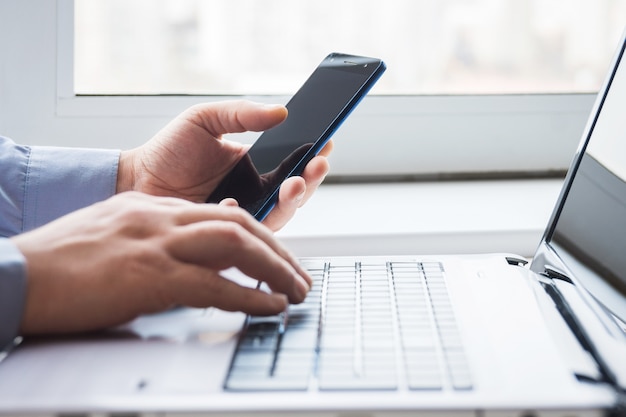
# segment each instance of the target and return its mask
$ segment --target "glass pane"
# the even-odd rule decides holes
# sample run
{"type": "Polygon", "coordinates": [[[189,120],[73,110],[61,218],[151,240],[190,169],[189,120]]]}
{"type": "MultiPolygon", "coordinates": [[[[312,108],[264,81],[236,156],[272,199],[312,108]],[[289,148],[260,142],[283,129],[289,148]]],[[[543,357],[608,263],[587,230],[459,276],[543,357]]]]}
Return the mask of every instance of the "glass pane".
{"type": "Polygon", "coordinates": [[[219,95],[292,94],[324,56],[333,51],[380,57],[386,61],[389,69],[372,92],[382,94],[476,94],[594,92],[600,87],[623,28],[626,2],[621,0],[347,0],[75,0],[75,90],[77,94],[210,94],[219,95]]]}

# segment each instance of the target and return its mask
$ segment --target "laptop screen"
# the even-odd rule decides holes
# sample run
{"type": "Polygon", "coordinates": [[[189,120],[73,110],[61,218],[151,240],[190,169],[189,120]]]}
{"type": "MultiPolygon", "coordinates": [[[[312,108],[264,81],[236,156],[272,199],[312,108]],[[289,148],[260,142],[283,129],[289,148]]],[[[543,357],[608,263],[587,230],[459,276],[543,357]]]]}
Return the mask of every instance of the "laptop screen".
{"type": "Polygon", "coordinates": [[[579,282],[599,301],[615,315],[626,321],[626,63],[623,58],[624,44],[622,44],[614,69],[596,107],[595,121],[590,123],[586,132],[588,140],[578,161],[570,175],[571,181],[547,239],[548,243],[558,254],[579,282]]]}

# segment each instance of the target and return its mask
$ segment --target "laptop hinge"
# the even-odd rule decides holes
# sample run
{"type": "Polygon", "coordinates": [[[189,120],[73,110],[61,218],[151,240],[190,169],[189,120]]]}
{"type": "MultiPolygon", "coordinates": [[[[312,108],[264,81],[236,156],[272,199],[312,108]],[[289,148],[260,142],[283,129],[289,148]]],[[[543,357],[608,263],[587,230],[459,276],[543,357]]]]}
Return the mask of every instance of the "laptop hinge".
{"type": "Polygon", "coordinates": [[[556,279],[570,283],[573,283],[571,279],[565,274],[559,271],[555,268],[551,266],[547,265],[545,265],[543,275],[551,279],[556,279]]]}
{"type": "MultiPolygon", "coordinates": [[[[613,386],[619,391],[621,391],[617,379],[599,353],[593,342],[569,305],[556,285],[549,282],[540,282],[543,288],[553,301],[558,311],[584,350],[586,350],[597,364],[600,373],[602,377],[597,382],[608,383],[613,386]]],[[[545,271],[542,275],[551,279],[555,279],[571,283],[571,279],[558,271],[546,267],[545,271]]]]}

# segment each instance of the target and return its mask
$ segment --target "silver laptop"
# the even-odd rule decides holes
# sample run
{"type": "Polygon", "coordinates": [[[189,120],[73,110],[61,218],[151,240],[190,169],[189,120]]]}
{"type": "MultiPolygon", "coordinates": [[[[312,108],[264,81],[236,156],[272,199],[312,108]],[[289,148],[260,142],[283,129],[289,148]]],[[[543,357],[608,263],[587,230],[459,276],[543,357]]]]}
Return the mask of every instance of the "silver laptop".
{"type": "MultiPolygon", "coordinates": [[[[126,416],[215,415],[392,416],[425,415],[529,416],[626,415],[626,135],[626,66],[623,40],[608,77],[598,98],[556,207],[530,266],[516,255],[382,257],[302,259],[316,281],[306,301],[274,317],[246,317],[239,313],[180,308],[161,314],[142,317],[122,327],[107,332],[63,338],[27,339],[0,363],[0,414],[126,416]]],[[[257,283],[233,270],[229,277],[253,286],[257,283]]]]}

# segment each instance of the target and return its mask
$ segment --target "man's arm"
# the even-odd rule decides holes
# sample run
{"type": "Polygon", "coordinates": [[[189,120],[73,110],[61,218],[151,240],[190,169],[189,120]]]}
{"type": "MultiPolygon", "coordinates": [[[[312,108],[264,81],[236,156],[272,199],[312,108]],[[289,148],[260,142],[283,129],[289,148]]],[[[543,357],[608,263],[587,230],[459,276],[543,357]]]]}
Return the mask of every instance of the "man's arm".
{"type": "Polygon", "coordinates": [[[284,310],[288,304],[302,302],[311,286],[311,277],[292,254],[261,224],[243,209],[213,204],[198,204],[170,197],[157,197],[135,192],[127,192],[69,214],[32,231],[11,238],[27,260],[28,288],[20,329],[22,335],[78,332],[102,329],[124,323],[142,314],[156,313],[176,306],[205,308],[211,306],[230,311],[241,311],[252,314],[276,314],[284,310]],[[272,292],[240,285],[222,276],[220,271],[233,267],[268,285],[272,292]]]}
{"type": "Polygon", "coordinates": [[[103,150],[29,146],[21,146],[6,138],[0,137],[0,165],[2,173],[0,177],[0,236],[9,237],[36,228],[68,213],[105,199],[115,194],[120,151],[114,150],[103,150]]]}
{"type": "Polygon", "coordinates": [[[18,333],[24,309],[27,282],[26,277],[26,266],[24,257],[11,240],[2,237],[10,237],[35,228],[75,210],[105,199],[115,194],[119,156],[119,151],[21,146],[6,138],[0,137],[0,353],[11,344],[18,333]]]}
{"type": "MultiPolygon", "coordinates": [[[[223,134],[266,129],[283,120],[286,114],[283,108],[239,101],[194,106],[177,118],[143,146],[127,152],[18,146],[0,136],[0,237],[9,235],[26,260],[21,262],[26,296],[14,287],[0,288],[4,292],[0,300],[8,299],[20,304],[11,310],[21,314],[20,332],[27,334],[92,330],[121,323],[144,313],[160,311],[175,305],[218,308],[255,314],[277,314],[290,303],[302,302],[312,282],[308,274],[271,233],[287,221],[320,184],[329,168],[325,156],[329,148],[309,162],[302,176],[287,179],[281,187],[278,203],[263,226],[243,210],[231,206],[233,201],[219,205],[191,203],[203,202],[223,176],[245,152],[245,146],[221,139],[223,134]],[[218,272],[234,266],[252,277],[267,283],[272,293],[240,286],[221,276],[218,272]],[[125,193],[109,199],[113,194],[133,190],[142,193],[125,193]],[[144,193],[171,197],[152,197],[144,193]]],[[[7,342],[12,340],[11,322],[7,321],[7,342]]]]}

